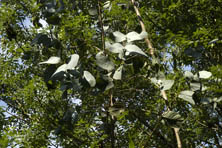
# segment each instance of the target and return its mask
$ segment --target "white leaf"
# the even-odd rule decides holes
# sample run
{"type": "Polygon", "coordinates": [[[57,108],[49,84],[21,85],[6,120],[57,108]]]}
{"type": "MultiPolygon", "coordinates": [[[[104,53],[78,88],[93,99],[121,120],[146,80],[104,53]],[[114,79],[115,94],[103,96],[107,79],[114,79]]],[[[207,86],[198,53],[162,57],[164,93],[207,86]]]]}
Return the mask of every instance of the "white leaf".
{"type": "Polygon", "coordinates": [[[198,81],[199,81],[199,78],[197,74],[196,73],[193,77],[193,80],[198,81]]]}
{"type": "Polygon", "coordinates": [[[217,42],[218,41],[220,40],[217,38],[215,39],[214,39],[207,44],[212,44],[217,42]]]}
{"type": "Polygon", "coordinates": [[[67,64],[64,64],[59,67],[57,69],[51,77],[52,77],[57,74],[61,72],[65,72],[67,69],[67,64]]]}
{"type": "Polygon", "coordinates": [[[186,90],[179,93],[181,94],[177,97],[184,99],[183,100],[187,101],[192,104],[194,105],[195,103],[193,99],[192,100],[192,95],[195,93],[192,91],[186,90]]]}
{"type": "Polygon", "coordinates": [[[200,102],[203,104],[210,104],[212,101],[212,99],[210,98],[202,98],[200,102]]]}
{"type": "Polygon", "coordinates": [[[96,57],[96,61],[97,65],[103,69],[107,70],[109,72],[113,70],[114,68],[115,67],[113,62],[109,61],[108,57],[103,54],[105,53],[102,52],[98,52],[100,53],[97,53],[96,57]]]}
{"type": "Polygon", "coordinates": [[[193,73],[189,71],[185,71],[184,76],[191,79],[194,77],[193,73]]]}
{"type": "Polygon", "coordinates": [[[109,26],[103,26],[103,30],[106,32],[109,28],[109,26]]]}
{"type": "Polygon", "coordinates": [[[213,106],[214,111],[217,106],[217,103],[215,102],[214,101],[213,106]]]}
{"type": "Polygon", "coordinates": [[[61,61],[60,57],[57,57],[53,56],[51,57],[46,61],[42,62],[38,63],[40,64],[57,64],[61,61]]]}
{"type": "Polygon", "coordinates": [[[118,53],[118,57],[121,59],[124,59],[123,55],[124,57],[124,50],[123,52],[124,47],[119,43],[110,44],[109,42],[105,42],[105,46],[107,50],[108,49],[110,52],[114,53],[118,53]]]}
{"type": "Polygon", "coordinates": [[[110,42],[106,41],[105,44],[105,48],[111,50],[109,49],[113,47],[112,46],[110,42]]]}
{"type": "Polygon", "coordinates": [[[106,86],[105,90],[108,90],[114,87],[114,83],[111,81],[109,81],[107,86],[106,86]]]}
{"type": "Polygon", "coordinates": [[[121,65],[115,72],[113,76],[113,79],[117,80],[121,80],[122,76],[122,72],[123,66],[121,65]]]}
{"type": "Polygon", "coordinates": [[[137,34],[139,33],[133,31],[133,32],[128,33],[126,36],[127,38],[127,42],[131,42],[137,40],[141,40],[142,39],[140,35],[141,34],[137,34]]]}
{"type": "Polygon", "coordinates": [[[84,71],[84,74],[83,75],[86,80],[87,80],[91,87],[94,87],[96,85],[96,81],[93,75],[89,72],[88,71],[84,71]]]}
{"type": "Polygon", "coordinates": [[[173,86],[174,82],[174,80],[163,80],[163,85],[162,83],[163,89],[161,90],[168,90],[173,86]]]}
{"type": "Polygon", "coordinates": [[[111,2],[110,1],[106,1],[104,4],[103,8],[105,9],[109,9],[111,6],[111,2]]]}
{"type": "Polygon", "coordinates": [[[208,87],[202,84],[202,88],[201,91],[204,91],[208,89],[208,87]]]}
{"type": "Polygon", "coordinates": [[[134,32],[131,32],[126,35],[127,37],[127,42],[131,42],[137,40],[141,40],[147,37],[147,32],[143,31],[139,34],[138,33],[133,31],[134,32]]]}
{"type": "Polygon", "coordinates": [[[143,30],[140,34],[140,37],[143,39],[147,37],[148,35],[148,33],[144,31],[143,30]]]}
{"type": "Polygon", "coordinates": [[[142,51],[138,46],[134,45],[126,45],[125,48],[129,53],[135,53],[143,55],[147,57],[148,57],[147,54],[142,51]]]}
{"type": "Polygon", "coordinates": [[[89,14],[92,15],[97,15],[97,9],[94,9],[92,8],[88,10],[89,14]]]}
{"type": "Polygon", "coordinates": [[[199,78],[201,78],[206,79],[211,77],[212,73],[207,71],[200,71],[199,74],[199,78]]]}
{"type": "Polygon", "coordinates": [[[150,79],[152,83],[154,83],[156,86],[158,84],[158,80],[154,77],[150,79]]]}
{"type": "Polygon", "coordinates": [[[201,85],[199,84],[201,83],[190,83],[191,90],[193,91],[200,90],[201,85]]]}
{"type": "Polygon", "coordinates": [[[126,35],[125,35],[122,33],[118,31],[114,31],[116,32],[113,32],[113,34],[115,37],[116,42],[122,42],[126,40],[126,35]]]}
{"type": "Polygon", "coordinates": [[[71,59],[68,64],[67,67],[67,69],[74,69],[77,65],[79,59],[79,55],[77,54],[73,54],[72,56],[71,54],[71,59]]]}
{"type": "Polygon", "coordinates": [[[218,98],[217,98],[216,102],[218,102],[222,101],[222,96],[218,98]]]}
{"type": "Polygon", "coordinates": [[[118,54],[118,57],[123,60],[125,60],[124,56],[124,52],[122,52],[118,54]]]}
{"type": "Polygon", "coordinates": [[[107,49],[109,49],[110,52],[115,53],[119,53],[123,52],[124,47],[119,43],[110,44],[109,42],[105,42],[105,45],[107,49]]]}

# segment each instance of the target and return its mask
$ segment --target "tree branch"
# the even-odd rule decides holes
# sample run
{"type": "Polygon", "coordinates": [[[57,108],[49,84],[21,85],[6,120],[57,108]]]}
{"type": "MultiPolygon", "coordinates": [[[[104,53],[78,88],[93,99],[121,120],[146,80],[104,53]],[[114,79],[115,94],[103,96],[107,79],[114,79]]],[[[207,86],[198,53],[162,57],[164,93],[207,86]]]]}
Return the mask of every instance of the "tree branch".
{"type": "MultiPolygon", "coordinates": [[[[142,20],[142,18],[138,8],[137,7],[135,3],[135,0],[131,0],[132,3],[135,11],[139,20],[140,26],[141,24],[142,31],[146,31],[146,28],[142,20]]],[[[149,37],[145,38],[146,43],[148,47],[150,50],[150,54],[151,54],[154,59],[155,57],[155,53],[154,53],[155,51],[151,42],[148,38],[149,37]]],[[[177,142],[177,146],[178,148],[182,148],[181,142],[179,134],[178,130],[179,132],[179,129],[178,128],[174,128],[175,133],[177,142]]],[[[163,90],[161,90],[161,94],[163,97],[165,101],[166,105],[168,109],[169,110],[170,110],[168,106],[168,99],[165,91],[163,90]]]]}
{"type": "Polygon", "coordinates": [[[174,130],[177,142],[177,146],[178,148],[182,148],[182,146],[179,134],[179,128],[173,128],[174,130]]]}
{"type": "Polygon", "coordinates": [[[102,46],[102,50],[105,51],[105,34],[103,26],[103,22],[102,18],[103,20],[102,14],[101,5],[100,4],[100,0],[96,1],[99,3],[97,3],[98,9],[98,17],[100,24],[101,34],[102,46]]]}
{"type": "MultiPolygon", "coordinates": [[[[115,131],[114,133],[115,127],[115,118],[112,114],[111,116],[111,125],[110,123],[111,127],[110,137],[111,139],[111,147],[114,148],[115,148],[115,131]]],[[[110,92],[110,106],[113,106],[113,95],[111,89],[110,92]]]]}
{"type": "MultiPolygon", "coordinates": [[[[140,26],[141,24],[142,31],[145,31],[146,33],[146,29],[144,23],[143,23],[141,15],[138,8],[137,7],[135,3],[135,0],[131,0],[132,3],[135,11],[139,20],[140,26]]],[[[146,36],[145,41],[147,45],[150,50],[150,55],[154,56],[155,49],[154,49],[152,44],[148,37],[147,38],[146,36]]]]}

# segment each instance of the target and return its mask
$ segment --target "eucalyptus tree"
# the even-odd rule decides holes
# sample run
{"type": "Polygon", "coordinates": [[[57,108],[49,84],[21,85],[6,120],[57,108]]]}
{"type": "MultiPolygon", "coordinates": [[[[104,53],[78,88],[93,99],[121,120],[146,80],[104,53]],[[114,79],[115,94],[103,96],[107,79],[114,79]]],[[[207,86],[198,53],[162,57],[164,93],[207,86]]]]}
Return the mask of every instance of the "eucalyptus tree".
{"type": "Polygon", "coordinates": [[[141,1],[117,0],[113,1],[91,0],[25,0],[18,1],[9,0],[2,0],[0,9],[1,51],[0,64],[1,92],[0,99],[7,103],[7,108],[0,109],[8,116],[0,115],[2,123],[0,129],[1,146],[35,147],[108,147],[170,147],[220,147],[222,143],[222,127],[221,62],[221,54],[220,50],[221,40],[222,2],[218,0],[190,0],[186,1],[176,0],[159,0],[141,1]]]}

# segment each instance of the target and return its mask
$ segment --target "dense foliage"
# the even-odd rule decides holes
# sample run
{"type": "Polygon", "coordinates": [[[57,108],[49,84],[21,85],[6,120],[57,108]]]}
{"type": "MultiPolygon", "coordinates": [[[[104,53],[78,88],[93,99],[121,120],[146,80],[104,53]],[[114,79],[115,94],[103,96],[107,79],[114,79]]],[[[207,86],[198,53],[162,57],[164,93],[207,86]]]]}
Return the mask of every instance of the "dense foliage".
{"type": "Polygon", "coordinates": [[[159,148],[192,147],[222,147],[222,141],[222,51],[222,0],[139,0],[135,2],[127,0],[0,0],[0,30],[1,34],[0,65],[0,99],[8,105],[0,107],[0,147],[20,147],[31,148],[60,147],[68,148],[81,147],[119,148],[130,147],[147,148],[152,147],[159,148]]]}

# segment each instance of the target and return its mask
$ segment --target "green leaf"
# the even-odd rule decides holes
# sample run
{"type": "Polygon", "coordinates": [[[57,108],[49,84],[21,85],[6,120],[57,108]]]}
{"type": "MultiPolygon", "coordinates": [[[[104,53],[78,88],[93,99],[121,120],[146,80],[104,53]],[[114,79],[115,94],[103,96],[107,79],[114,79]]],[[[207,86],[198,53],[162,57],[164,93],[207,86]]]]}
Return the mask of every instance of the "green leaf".
{"type": "Polygon", "coordinates": [[[96,81],[94,77],[90,72],[86,71],[84,71],[84,78],[87,80],[91,87],[94,87],[96,85],[96,81]]]}
{"type": "Polygon", "coordinates": [[[63,1],[64,0],[59,0],[60,4],[60,6],[58,10],[57,9],[57,13],[63,12],[64,8],[65,10],[65,5],[63,1]]]}
{"type": "MultiPolygon", "coordinates": [[[[126,45],[125,48],[128,53],[129,54],[134,53],[146,56],[147,57],[148,57],[147,54],[142,51],[138,46],[134,45],[126,45]]],[[[127,56],[127,53],[126,54],[127,56]]]]}
{"type": "Polygon", "coordinates": [[[47,17],[46,22],[49,24],[55,25],[59,25],[61,21],[61,20],[60,16],[56,15],[51,15],[53,16],[47,17]]]}
{"type": "Polygon", "coordinates": [[[113,70],[115,68],[114,63],[109,60],[107,56],[105,56],[103,52],[99,52],[96,56],[96,61],[97,65],[103,69],[108,71],[109,72],[113,70]]]}
{"type": "Polygon", "coordinates": [[[37,35],[33,40],[31,43],[31,45],[38,44],[42,44],[47,47],[51,45],[51,40],[46,34],[40,33],[38,34],[37,35]]]}
{"type": "Polygon", "coordinates": [[[196,58],[200,58],[202,54],[200,53],[202,52],[198,52],[196,49],[192,48],[189,48],[185,49],[184,53],[189,56],[196,58]]]}
{"type": "Polygon", "coordinates": [[[69,70],[73,69],[77,66],[79,58],[79,55],[77,54],[73,54],[72,56],[71,54],[71,59],[67,65],[67,69],[71,69],[69,70]]]}
{"type": "Polygon", "coordinates": [[[212,73],[207,71],[200,71],[199,74],[199,78],[206,79],[211,77],[212,75],[212,73]]]}
{"type": "Polygon", "coordinates": [[[128,134],[129,138],[129,148],[135,148],[135,145],[130,134],[128,134]]]}
{"type": "Polygon", "coordinates": [[[183,99],[183,100],[187,101],[192,104],[195,105],[195,103],[193,99],[192,100],[192,95],[195,93],[192,91],[187,90],[180,92],[180,93],[178,97],[183,99]]]}
{"type": "Polygon", "coordinates": [[[165,118],[175,120],[183,120],[183,119],[180,114],[177,113],[173,111],[167,111],[165,112],[161,115],[165,118]]]}
{"type": "Polygon", "coordinates": [[[38,63],[40,64],[57,64],[62,60],[60,59],[62,58],[53,56],[51,57],[46,61],[42,62],[38,63]]]}
{"type": "Polygon", "coordinates": [[[45,69],[44,74],[43,78],[44,76],[44,81],[47,83],[50,79],[54,72],[55,72],[57,68],[56,69],[56,65],[50,65],[45,69]]]}
{"type": "Polygon", "coordinates": [[[122,73],[123,65],[121,65],[115,72],[113,76],[113,79],[117,80],[121,80],[122,78],[122,73]]]}

